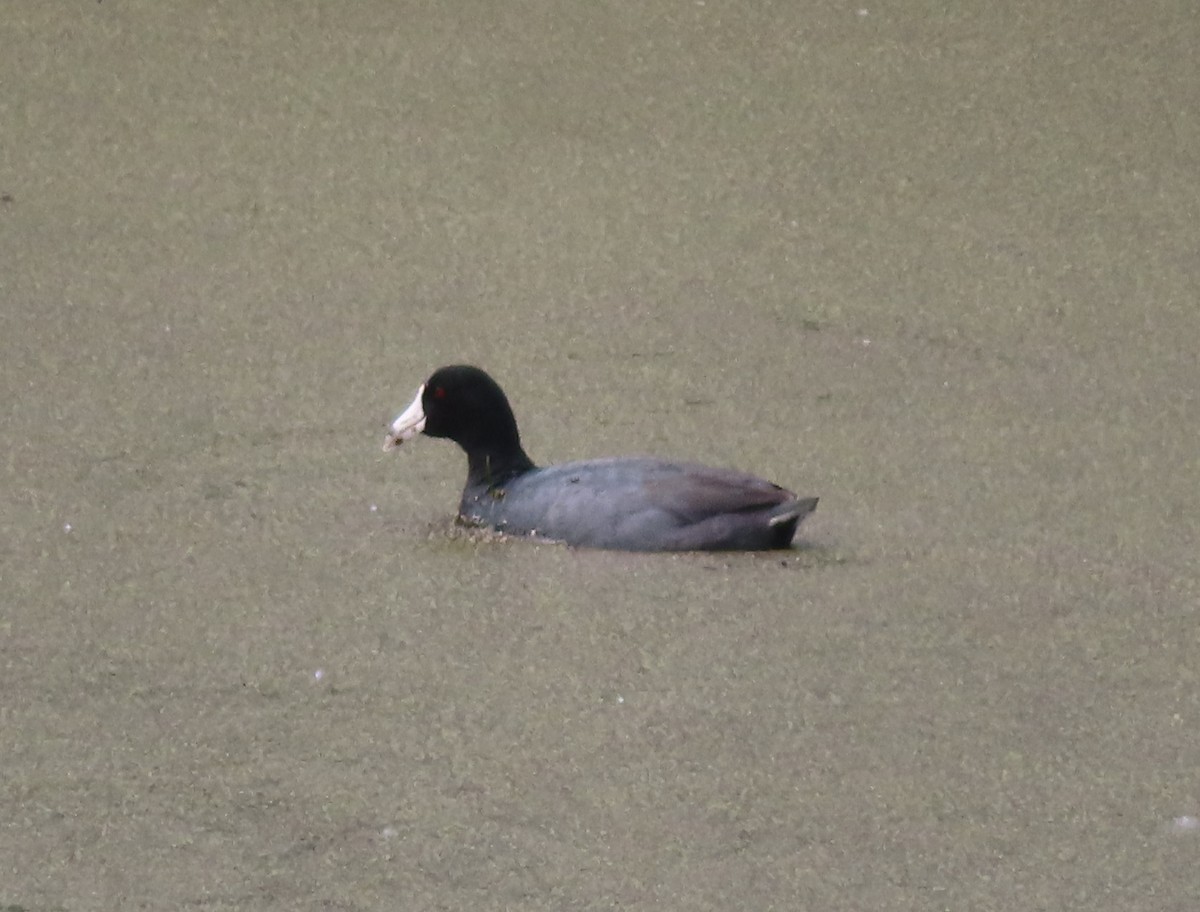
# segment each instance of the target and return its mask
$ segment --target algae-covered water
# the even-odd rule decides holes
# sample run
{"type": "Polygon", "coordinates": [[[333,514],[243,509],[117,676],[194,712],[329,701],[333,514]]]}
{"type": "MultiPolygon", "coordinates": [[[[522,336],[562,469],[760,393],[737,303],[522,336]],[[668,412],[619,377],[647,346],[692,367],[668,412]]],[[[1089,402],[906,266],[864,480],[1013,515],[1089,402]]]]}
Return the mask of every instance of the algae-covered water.
{"type": "Polygon", "coordinates": [[[194,3],[108,0],[88,4],[10,3],[0,23],[0,385],[6,458],[0,464],[0,909],[90,909],[1179,910],[1200,908],[1200,520],[1200,125],[1195,104],[1200,19],[1170,2],[868,6],[792,3],[194,3]],[[452,524],[466,461],[444,440],[381,454],[382,427],[435,366],[463,361],[486,366],[510,393],[530,455],[542,462],[641,452],[740,467],[822,500],[792,552],[768,555],[624,555],[470,536],[452,524]]]}

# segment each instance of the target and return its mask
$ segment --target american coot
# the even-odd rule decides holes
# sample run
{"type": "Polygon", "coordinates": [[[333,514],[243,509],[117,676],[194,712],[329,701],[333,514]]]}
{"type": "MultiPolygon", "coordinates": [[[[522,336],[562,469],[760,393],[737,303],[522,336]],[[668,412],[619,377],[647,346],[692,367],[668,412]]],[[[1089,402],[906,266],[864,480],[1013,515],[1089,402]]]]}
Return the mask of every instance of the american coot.
{"type": "Polygon", "coordinates": [[[455,440],[468,455],[468,476],[458,512],[465,520],[509,534],[535,536],[578,546],[641,551],[715,550],[757,550],[789,547],[799,522],[816,508],[817,498],[799,498],[791,492],[755,476],[736,471],[642,457],[589,460],[538,468],[523,450],[514,414],[501,387],[480,368],[459,365],[440,368],[420,387],[413,402],[392,424],[383,449],[391,450],[420,433],[455,440]]]}

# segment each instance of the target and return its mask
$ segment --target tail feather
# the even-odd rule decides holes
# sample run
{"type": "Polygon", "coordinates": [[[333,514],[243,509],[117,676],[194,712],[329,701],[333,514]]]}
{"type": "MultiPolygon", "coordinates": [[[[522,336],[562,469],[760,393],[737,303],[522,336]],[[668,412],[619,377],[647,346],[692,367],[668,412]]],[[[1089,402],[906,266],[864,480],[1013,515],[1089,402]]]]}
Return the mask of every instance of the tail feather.
{"type": "Polygon", "coordinates": [[[816,509],[819,498],[811,497],[789,501],[781,506],[779,510],[770,519],[768,524],[773,527],[788,523],[798,524],[800,520],[816,509]]]}

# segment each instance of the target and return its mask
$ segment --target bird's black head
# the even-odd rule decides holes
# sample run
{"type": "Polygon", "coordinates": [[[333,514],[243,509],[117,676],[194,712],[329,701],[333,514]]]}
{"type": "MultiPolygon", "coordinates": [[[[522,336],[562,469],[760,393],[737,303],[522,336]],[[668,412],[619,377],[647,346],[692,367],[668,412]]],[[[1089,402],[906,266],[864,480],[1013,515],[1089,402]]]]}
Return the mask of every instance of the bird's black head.
{"type": "Polygon", "coordinates": [[[534,466],[522,449],[516,421],[506,395],[493,378],[479,368],[465,365],[453,365],[437,369],[422,386],[416,399],[393,424],[384,448],[397,446],[419,433],[454,440],[468,454],[471,477],[508,477],[534,466]]]}

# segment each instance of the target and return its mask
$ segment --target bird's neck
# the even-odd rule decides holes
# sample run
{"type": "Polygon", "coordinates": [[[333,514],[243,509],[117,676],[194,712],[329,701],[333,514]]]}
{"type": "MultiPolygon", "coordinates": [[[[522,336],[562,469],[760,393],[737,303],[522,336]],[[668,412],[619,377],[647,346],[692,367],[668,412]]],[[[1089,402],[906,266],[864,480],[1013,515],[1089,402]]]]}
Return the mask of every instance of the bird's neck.
{"type": "Polygon", "coordinates": [[[515,477],[537,467],[519,445],[514,449],[507,449],[503,451],[477,449],[468,453],[468,477],[467,484],[468,488],[479,487],[490,489],[503,485],[515,477]]]}

